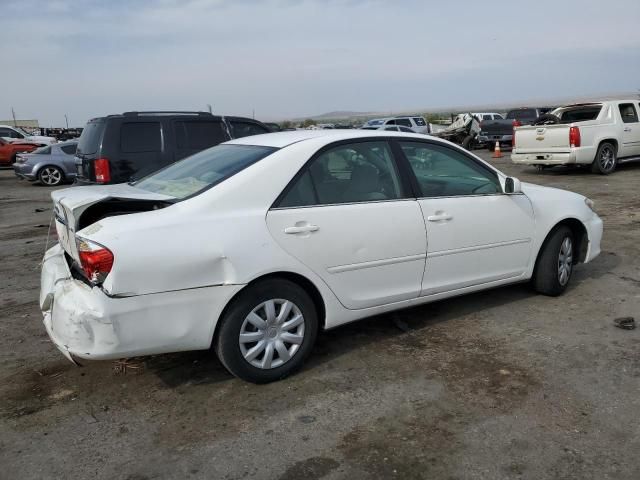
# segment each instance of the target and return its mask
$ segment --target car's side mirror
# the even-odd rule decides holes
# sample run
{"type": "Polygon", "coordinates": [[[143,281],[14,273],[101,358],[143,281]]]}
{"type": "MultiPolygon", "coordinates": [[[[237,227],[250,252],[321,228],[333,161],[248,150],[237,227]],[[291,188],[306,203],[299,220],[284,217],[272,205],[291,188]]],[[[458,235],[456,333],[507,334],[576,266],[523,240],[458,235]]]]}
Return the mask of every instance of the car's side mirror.
{"type": "Polygon", "coordinates": [[[516,178],[512,177],[508,177],[505,179],[504,190],[506,194],[518,194],[522,192],[521,187],[521,181],[516,178]]]}

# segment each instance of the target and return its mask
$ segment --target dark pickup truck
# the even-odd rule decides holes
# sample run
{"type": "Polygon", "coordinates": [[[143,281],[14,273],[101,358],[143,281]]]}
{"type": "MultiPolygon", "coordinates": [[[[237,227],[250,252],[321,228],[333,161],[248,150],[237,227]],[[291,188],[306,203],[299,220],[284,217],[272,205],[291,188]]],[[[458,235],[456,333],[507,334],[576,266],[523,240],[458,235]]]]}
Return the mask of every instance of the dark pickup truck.
{"type": "Polygon", "coordinates": [[[502,145],[506,145],[511,146],[513,138],[513,129],[515,126],[530,125],[541,115],[548,112],[550,108],[543,108],[523,107],[515,109],[509,111],[504,120],[500,119],[483,121],[480,125],[481,130],[477,138],[478,143],[485,144],[488,149],[493,150],[497,141],[502,145]]]}

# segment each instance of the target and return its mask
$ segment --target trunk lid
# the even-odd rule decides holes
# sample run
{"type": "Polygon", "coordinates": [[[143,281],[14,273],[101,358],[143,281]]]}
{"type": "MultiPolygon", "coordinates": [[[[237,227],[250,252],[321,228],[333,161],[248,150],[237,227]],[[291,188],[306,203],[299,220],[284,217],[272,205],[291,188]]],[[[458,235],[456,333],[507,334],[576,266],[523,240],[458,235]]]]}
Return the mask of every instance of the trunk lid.
{"type": "MultiPolygon", "coordinates": [[[[145,211],[153,208],[141,208],[146,204],[153,205],[159,203],[170,203],[175,199],[169,196],[148,192],[127,184],[119,184],[115,185],[74,187],[56,191],[51,194],[54,205],[54,215],[56,232],[60,244],[67,254],[77,261],[79,260],[75,239],[76,232],[86,226],[79,228],[79,222],[83,213],[89,208],[99,203],[109,201],[138,202],[141,207],[138,211],[145,211]]],[[[129,213],[136,213],[135,210],[116,214],[129,213]]]]}
{"type": "Polygon", "coordinates": [[[558,153],[570,151],[569,136],[570,125],[562,124],[553,124],[551,125],[527,126],[517,127],[515,131],[515,146],[514,153],[558,153]]]}

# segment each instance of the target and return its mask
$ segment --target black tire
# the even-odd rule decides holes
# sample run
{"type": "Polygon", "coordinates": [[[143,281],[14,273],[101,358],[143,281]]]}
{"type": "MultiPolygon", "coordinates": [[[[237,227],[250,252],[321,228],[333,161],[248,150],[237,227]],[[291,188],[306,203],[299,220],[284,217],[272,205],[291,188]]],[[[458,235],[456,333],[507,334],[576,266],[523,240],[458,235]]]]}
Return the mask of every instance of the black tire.
{"type": "Polygon", "coordinates": [[[538,256],[534,270],[532,281],[533,288],[539,293],[550,296],[557,296],[562,294],[566,289],[570,281],[573,268],[576,250],[574,238],[571,229],[566,226],[558,226],[549,234],[542,247],[538,256]],[[566,281],[561,274],[561,249],[567,240],[571,243],[571,259],[568,261],[569,265],[566,281]]]}
{"type": "Polygon", "coordinates": [[[607,175],[615,171],[617,164],[617,155],[615,146],[608,142],[603,142],[599,147],[592,165],[592,172],[603,175],[607,175]]]}
{"type": "MultiPolygon", "coordinates": [[[[266,383],[282,379],[299,369],[310,353],[316,340],[318,328],[318,321],[317,312],[313,301],[307,293],[301,287],[290,281],[282,279],[270,279],[255,284],[248,287],[238,295],[227,308],[221,319],[214,343],[214,348],[218,357],[227,370],[234,375],[246,381],[254,383],[266,383]],[[255,366],[246,359],[240,347],[240,334],[248,316],[258,306],[273,299],[286,300],[293,303],[302,314],[304,326],[303,340],[288,360],[276,367],[266,369],[255,366]]],[[[266,352],[256,356],[255,361],[260,361],[261,355],[263,360],[266,352]]],[[[282,360],[279,351],[277,360],[282,360]]],[[[273,350],[274,359],[277,350],[273,350]]],[[[291,343],[288,348],[294,347],[291,343]]]]}
{"type": "Polygon", "coordinates": [[[488,141],[486,145],[487,149],[487,150],[492,151],[496,150],[495,149],[495,142],[488,141]]]}
{"type": "Polygon", "coordinates": [[[46,165],[39,170],[37,176],[39,182],[43,185],[52,187],[60,185],[64,182],[65,178],[64,174],[61,169],[55,166],[51,165],[46,165]]]}

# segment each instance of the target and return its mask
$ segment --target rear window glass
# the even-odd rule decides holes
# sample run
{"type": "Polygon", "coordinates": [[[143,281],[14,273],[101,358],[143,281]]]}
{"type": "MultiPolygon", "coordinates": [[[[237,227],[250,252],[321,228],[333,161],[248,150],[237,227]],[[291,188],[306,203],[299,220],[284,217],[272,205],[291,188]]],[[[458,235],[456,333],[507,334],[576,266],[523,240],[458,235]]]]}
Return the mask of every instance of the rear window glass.
{"type": "Polygon", "coordinates": [[[71,144],[69,145],[65,145],[60,147],[63,152],[69,155],[73,155],[76,151],[77,147],[77,144],[71,144]]]}
{"type": "Polygon", "coordinates": [[[232,132],[233,138],[240,138],[248,136],[261,134],[270,133],[270,132],[258,124],[247,122],[230,121],[232,132]]]}
{"type": "Polygon", "coordinates": [[[133,184],[137,187],[148,191],[182,199],[195,195],[221,182],[274,152],[277,148],[261,146],[237,145],[228,145],[222,144],[200,152],[171,165],[133,184]]]}
{"type": "Polygon", "coordinates": [[[518,110],[514,110],[507,113],[507,119],[533,119],[537,118],[537,109],[520,109],[518,110]]]}
{"type": "Polygon", "coordinates": [[[121,151],[127,153],[152,152],[159,152],[161,149],[161,131],[159,122],[137,122],[133,123],[123,123],[121,126],[121,151]]]}
{"type": "Polygon", "coordinates": [[[77,151],[82,154],[92,154],[97,152],[100,146],[105,125],[105,121],[95,121],[87,123],[83,130],[78,142],[77,151]]]}
{"type": "Polygon", "coordinates": [[[426,125],[425,120],[421,117],[414,117],[413,119],[416,125],[419,126],[424,126],[426,125]]]}
{"type": "Polygon", "coordinates": [[[567,123],[583,121],[594,120],[599,116],[602,106],[598,105],[598,106],[583,107],[571,109],[563,111],[560,115],[560,121],[567,123]]]}
{"type": "Polygon", "coordinates": [[[176,147],[179,149],[205,149],[219,144],[230,139],[224,130],[221,122],[217,121],[213,122],[201,121],[176,121],[174,124],[176,139],[176,147]]]}
{"type": "Polygon", "coordinates": [[[47,155],[51,154],[51,147],[49,146],[46,146],[35,149],[32,153],[37,154],[43,154],[47,155]]]}

